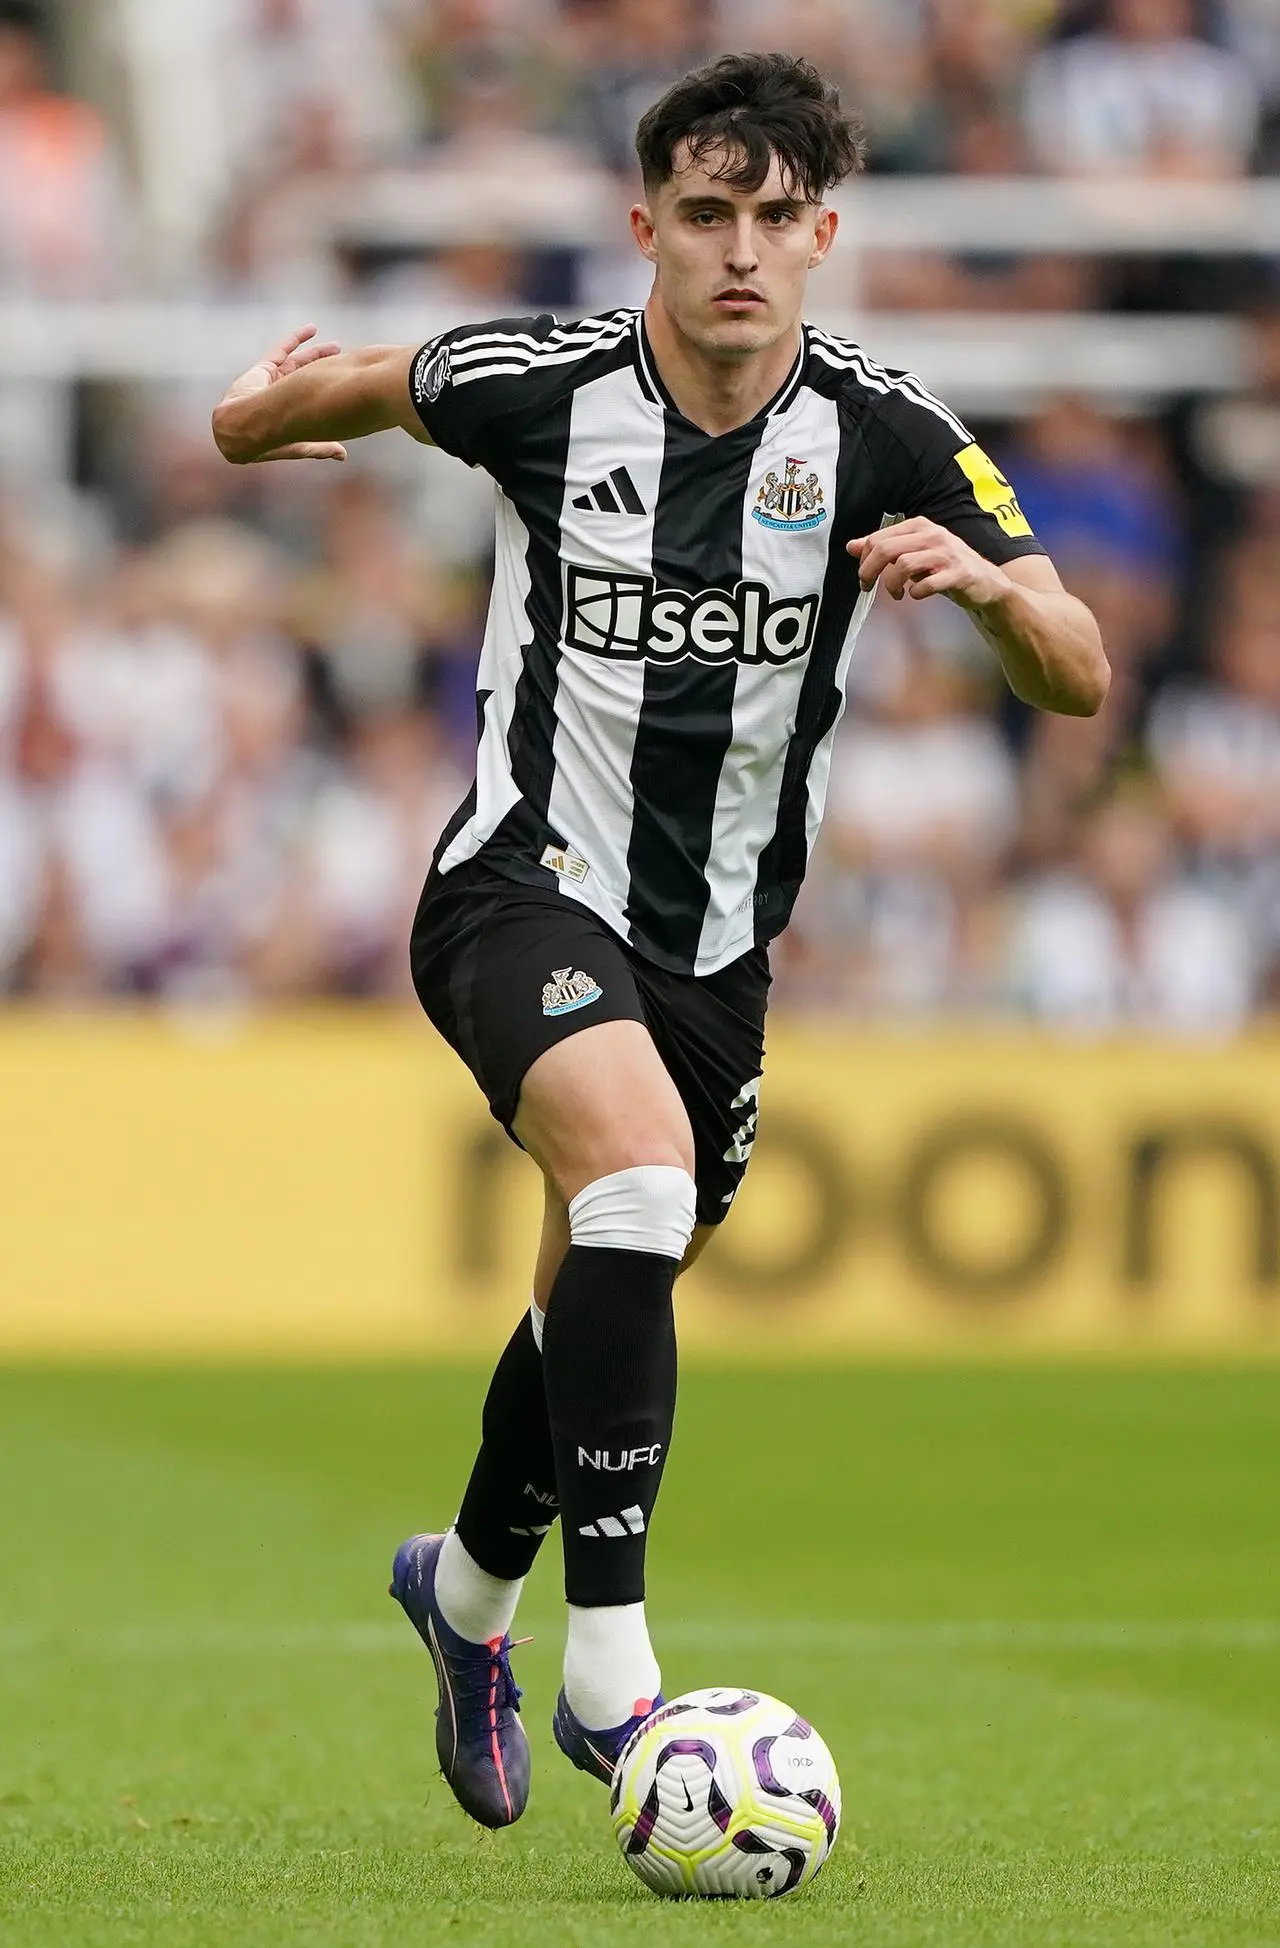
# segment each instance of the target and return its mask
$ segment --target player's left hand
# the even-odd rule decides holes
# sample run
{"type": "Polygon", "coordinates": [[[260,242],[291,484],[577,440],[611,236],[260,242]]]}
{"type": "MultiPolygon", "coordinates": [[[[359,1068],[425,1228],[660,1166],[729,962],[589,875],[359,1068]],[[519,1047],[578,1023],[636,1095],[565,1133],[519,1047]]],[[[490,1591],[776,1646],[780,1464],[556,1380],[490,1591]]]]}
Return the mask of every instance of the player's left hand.
{"type": "Polygon", "coordinates": [[[965,608],[978,608],[999,600],[1012,586],[1003,571],[951,532],[925,517],[914,517],[847,543],[847,551],[858,561],[860,586],[867,591],[880,582],[894,600],[900,601],[906,593],[919,600],[942,592],[965,608]]]}

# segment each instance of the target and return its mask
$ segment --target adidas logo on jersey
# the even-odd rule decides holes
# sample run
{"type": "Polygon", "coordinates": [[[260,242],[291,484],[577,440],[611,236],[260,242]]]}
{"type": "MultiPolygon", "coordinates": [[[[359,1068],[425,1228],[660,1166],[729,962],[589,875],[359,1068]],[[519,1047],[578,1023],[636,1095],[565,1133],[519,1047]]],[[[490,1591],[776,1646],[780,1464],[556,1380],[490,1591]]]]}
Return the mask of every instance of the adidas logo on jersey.
{"type": "Polygon", "coordinates": [[[597,483],[572,501],[572,507],[579,511],[641,515],[647,512],[626,467],[620,466],[611,471],[607,479],[597,483]]]}
{"type": "Polygon", "coordinates": [[[540,858],[540,864],[561,878],[566,878],[581,884],[590,873],[590,864],[571,846],[560,847],[548,843],[540,858]]]}
{"type": "Polygon", "coordinates": [[[717,666],[728,662],[786,664],[806,654],[812,645],[820,601],[818,593],[772,600],[766,584],[748,580],[738,582],[731,593],[717,588],[691,593],[658,588],[652,575],[614,575],[568,563],[565,568],[565,642],[569,646],[600,655],[665,663],[689,657],[717,666]]]}
{"type": "Polygon", "coordinates": [[[601,1539],[623,1539],[644,1533],[646,1528],[643,1512],[638,1505],[621,1511],[619,1516],[607,1515],[580,1527],[578,1533],[583,1537],[601,1539]]]}

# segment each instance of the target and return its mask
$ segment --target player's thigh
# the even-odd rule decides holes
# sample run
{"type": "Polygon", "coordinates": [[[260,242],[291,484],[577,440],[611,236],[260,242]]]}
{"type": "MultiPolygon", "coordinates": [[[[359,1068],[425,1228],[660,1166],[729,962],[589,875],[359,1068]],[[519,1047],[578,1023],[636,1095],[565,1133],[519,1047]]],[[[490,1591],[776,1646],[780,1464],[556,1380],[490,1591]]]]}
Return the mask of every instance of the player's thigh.
{"type": "Polygon", "coordinates": [[[514,1120],[515,1135],[551,1178],[566,1203],[598,1178],[641,1165],[668,1165],[694,1172],[693,1133],[680,1094],[662,1062],[649,1031],[639,1021],[615,1020],[587,1026],[543,1052],[524,1075],[514,1120]]]}
{"type": "MultiPolygon", "coordinates": [[[[620,942],[588,909],[554,891],[516,885],[472,866],[429,879],[415,924],[411,949],[415,984],[426,1013],[470,1068],[497,1119],[511,1135],[526,1080],[539,1064],[600,1026],[624,1027],[651,1048],[635,977],[620,942]]],[[[538,1131],[526,1116],[527,1146],[539,1161],[545,1161],[538,1131]]],[[[581,1061],[574,1055],[566,1065],[574,1075],[581,1061]]]]}
{"type": "Polygon", "coordinates": [[[755,1138],[764,1054],[764,1025],[770,980],[766,951],[756,948],[714,975],[694,979],[651,968],[638,970],[637,977],[657,1049],[685,1107],[694,1136],[699,1231],[705,1234],[698,1250],[727,1214],[744,1176],[755,1138]]]}

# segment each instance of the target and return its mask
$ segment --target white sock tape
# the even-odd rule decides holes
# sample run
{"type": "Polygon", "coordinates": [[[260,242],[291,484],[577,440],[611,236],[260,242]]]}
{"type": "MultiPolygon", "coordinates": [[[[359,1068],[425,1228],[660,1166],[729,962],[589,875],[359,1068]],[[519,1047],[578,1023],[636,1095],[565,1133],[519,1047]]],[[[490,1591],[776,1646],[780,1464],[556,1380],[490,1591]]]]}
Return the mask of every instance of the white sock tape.
{"type": "Polygon", "coordinates": [[[622,1170],[588,1184],[568,1205],[572,1244],[580,1246],[637,1250],[682,1260],[693,1233],[696,1210],[696,1191],[693,1179],[680,1167],[651,1165],[622,1170]]]}

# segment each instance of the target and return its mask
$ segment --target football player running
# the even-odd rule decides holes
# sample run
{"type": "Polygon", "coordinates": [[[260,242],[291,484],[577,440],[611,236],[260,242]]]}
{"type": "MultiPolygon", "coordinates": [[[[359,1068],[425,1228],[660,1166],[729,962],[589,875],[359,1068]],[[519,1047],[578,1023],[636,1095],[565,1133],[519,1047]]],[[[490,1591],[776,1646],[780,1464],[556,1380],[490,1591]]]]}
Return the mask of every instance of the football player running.
{"type": "Polygon", "coordinates": [[[546,1206],[529,1307],[497,1364],[483,1410],[481,1445],[454,1525],[402,1545],[391,1588],[431,1652],[440,1691],[436,1745],[447,1782],[473,1818],[495,1828],[517,1820],[528,1798],[529,1758],[510,1661],[510,1631],[525,1574],[558,1515],[562,1524],[568,1632],[554,1737],[571,1762],[607,1783],[621,1748],[661,1697],[644,1607],[644,1555],[672,1434],[677,1389],[672,1287],[728,1212],[754,1142],[771,942],[787,923],[817,829],[850,656],[875,589],[909,601],[945,595],[970,613],[1017,695],[1033,707],[1085,716],[1100,709],[1110,676],[1096,620],[1062,585],[1005,479],[957,418],[912,375],[887,371],[853,342],[802,322],[806,280],[833,248],[838,220],[824,196],[861,165],[857,124],[813,67],[781,55],[742,54],[683,77],[641,120],[637,135],[644,199],[630,211],[634,242],[655,271],[647,306],[560,325],[545,315],[459,328],[426,345],[341,350],[304,326],[233,383],[212,415],[216,444],[232,462],[345,458],[346,442],[395,427],[487,470],[496,482],[496,574],[478,681],[477,783],[440,841],[412,932],[411,965],[423,1007],[472,1072],[497,1118],[542,1170],[546,1206]]]}

